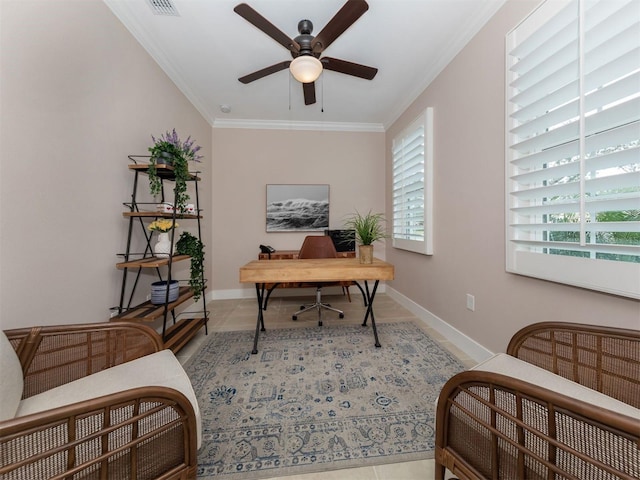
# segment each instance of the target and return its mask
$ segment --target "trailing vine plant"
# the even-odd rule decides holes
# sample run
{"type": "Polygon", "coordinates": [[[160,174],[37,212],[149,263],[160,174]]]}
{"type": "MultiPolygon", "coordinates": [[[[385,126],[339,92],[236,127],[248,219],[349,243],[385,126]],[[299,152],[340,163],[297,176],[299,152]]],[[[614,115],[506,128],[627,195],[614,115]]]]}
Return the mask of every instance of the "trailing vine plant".
{"type": "Polygon", "coordinates": [[[157,174],[157,170],[156,166],[155,157],[152,157],[149,166],[147,173],[148,173],[149,180],[150,192],[154,197],[160,194],[162,190],[162,184],[161,180],[157,174]]]}
{"type": "Polygon", "coordinates": [[[170,165],[174,165],[174,159],[180,157],[181,153],[176,143],[169,140],[171,138],[168,133],[163,135],[158,139],[152,136],[154,143],[154,145],[148,149],[151,154],[151,157],[148,172],[150,191],[152,195],[157,196],[162,192],[162,183],[157,171],[157,164],[161,162],[170,165]]]}
{"type": "Polygon", "coordinates": [[[190,197],[186,192],[187,190],[187,182],[190,178],[190,174],[188,168],[188,160],[183,156],[174,157],[173,165],[175,178],[175,186],[174,190],[175,196],[175,211],[180,213],[186,211],[186,207],[190,197]]]}
{"type": "Polygon", "coordinates": [[[182,232],[176,246],[177,253],[183,255],[189,255],[191,258],[191,272],[189,283],[191,289],[194,295],[194,300],[198,301],[203,292],[204,288],[204,246],[200,240],[188,232],[182,232]]]}
{"type": "Polygon", "coordinates": [[[202,157],[197,152],[202,148],[199,146],[194,146],[195,141],[189,136],[185,141],[181,141],[175,129],[173,131],[164,133],[157,139],[152,136],[154,145],[148,149],[151,154],[150,164],[147,172],[149,177],[150,191],[152,195],[156,196],[162,193],[162,181],[157,172],[157,165],[161,159],[165,163],[172,166],[174,172],[175,182],[174,195],[175,193],[175,203],[174,207],[177,213],[183,213],[190,198],[187,192],[187,183],[191,178],[188,161],[198,161],[202,157]]]}

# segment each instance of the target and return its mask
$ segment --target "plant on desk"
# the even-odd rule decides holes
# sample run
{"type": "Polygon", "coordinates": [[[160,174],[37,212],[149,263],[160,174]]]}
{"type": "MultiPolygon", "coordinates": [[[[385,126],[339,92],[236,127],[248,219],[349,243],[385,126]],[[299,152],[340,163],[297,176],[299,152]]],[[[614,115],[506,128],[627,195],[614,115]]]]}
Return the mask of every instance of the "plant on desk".
{"type": "Polygon", "coordinates": [[[386,230],[383,224],[385,220],[382,213],[372,213],[369,211],[365,216],[356,211],[356,212],[346,219],[345,228],[350,229],[355,231],[356,239],[359,245],[359,257],[361,263],[373,263],[373,242],[387,238],[386,230]]]}
{"type": "Polygon", "coordinates": [[[176,250],[178,254],[191,256],[190,275],[189,285],[194,295],[194,301],[197,301],[203,293],[204,287],[204,246],[200,240],[196,237],[187,232],[183,232],[180,237],[176,245],[176,250]]]}

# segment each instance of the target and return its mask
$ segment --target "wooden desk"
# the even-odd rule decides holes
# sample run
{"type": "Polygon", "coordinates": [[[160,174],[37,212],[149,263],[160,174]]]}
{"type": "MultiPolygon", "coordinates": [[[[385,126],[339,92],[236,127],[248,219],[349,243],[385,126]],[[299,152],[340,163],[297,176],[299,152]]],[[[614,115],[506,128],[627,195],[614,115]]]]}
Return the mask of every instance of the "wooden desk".
{"type": "MultiPolygon", "coordinates": [[[[304,288],[310,286],[299,282],[292,282],[284,283],[271,283],[265,284],[266,294],[263,298],[263,309],[267,310],[268,303],[271,295],[276,288],[304,288]]],[[[272,260],[295,259],[299,259],[299,250],[277,250],[271,253],[259,253],[258,260],[272,260]]],[[[346,292],[349,302],[351,302],[349,287],[355,285],[361,292],[365,307],[367,306],[366,299],[366,295],[361,285],[355,281],[340,281],[328,286],[341,286],[344,294],[346,292]]],[[[337,258],[356,258],[356,251],[337,252],[337,258]]]]}
{"type": "Polygon", "coordinates": [[[376,347],[380,347],[373,310],[373,302],[380,280],[392,280],[394,276],[394,266],[376,258],[372,264],[361,264],[357,258],[332,258],[330,259],[300,259],[278,260],[254,260],[241,267],[239,271],[240,283],[255,283],[258,303],[258,315],[252,353],[256,355],[259,331],[265,331],[263,313],[263,301],[265,285],[272,283],[301,282],[327,282],[357,280],[364,281],[367,300],[367,309],[362,326],[366,326],[368,318],[371,317],[372,327],[374,334],[376,347]],[[373,289],[369,289],[368,281],[375,281],[373,289]]]}

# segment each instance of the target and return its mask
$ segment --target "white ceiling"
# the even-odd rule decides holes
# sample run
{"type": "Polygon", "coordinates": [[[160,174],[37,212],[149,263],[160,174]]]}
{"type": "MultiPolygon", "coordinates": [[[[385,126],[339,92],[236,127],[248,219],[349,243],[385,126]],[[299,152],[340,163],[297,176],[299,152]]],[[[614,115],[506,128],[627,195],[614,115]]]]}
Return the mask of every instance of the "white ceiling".
{"type": "MultiPolygon", "coordinates": [[[[369,10],[327,48],[323,55],[379,68],[377,76],[371,81],[326,70],[316,82],[317,104],[304,106],[301,85],[284,70],[246,85],[239,82],[238,77],[291,58],[287,50],[232,10],[242,0],[171,0],[179,16],[154,15],[149,0],[103,0],[209,122],[215,126],[319,126],[383,131],[396,119],[499,8],[506,0],[368,0],[369,10]],[[230,105],[230,113],[222,113],[220,105],[230,105]]],[[[346,0],[245,0],[249,5],[291,38],[298,36],[297,23],[308,18],[315,25],[312,34],[317,34],[344,4],[346,0]]]]}

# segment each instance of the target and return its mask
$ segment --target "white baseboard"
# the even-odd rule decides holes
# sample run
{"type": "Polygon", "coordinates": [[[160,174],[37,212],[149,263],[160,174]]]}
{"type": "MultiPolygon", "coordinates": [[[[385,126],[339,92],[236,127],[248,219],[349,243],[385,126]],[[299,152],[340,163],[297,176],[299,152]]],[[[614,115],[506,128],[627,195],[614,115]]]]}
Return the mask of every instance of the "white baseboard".
{"type": "Polygon", "coordinates": [[[207,292],[207,301],[216,300],[241,299],[246,298],[256,298],[255,289],[229,289],[227,290],[219,290],[211,291],[207,292]]]}
{"type": "Polygon", "coordinates": [[[435,330],[442,335],[449,341],[476,361],[481,362],[491,357],[494,353],[447,323],[407,297],[401,294],[392,288],[387,286],[386,294],[407,309],[427,325],[435,330]]]}

